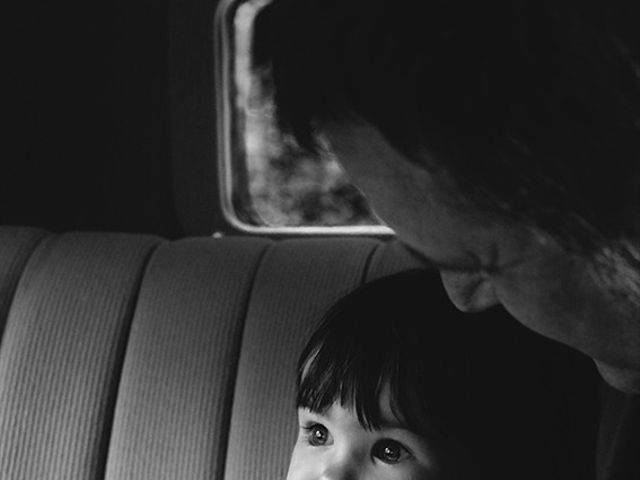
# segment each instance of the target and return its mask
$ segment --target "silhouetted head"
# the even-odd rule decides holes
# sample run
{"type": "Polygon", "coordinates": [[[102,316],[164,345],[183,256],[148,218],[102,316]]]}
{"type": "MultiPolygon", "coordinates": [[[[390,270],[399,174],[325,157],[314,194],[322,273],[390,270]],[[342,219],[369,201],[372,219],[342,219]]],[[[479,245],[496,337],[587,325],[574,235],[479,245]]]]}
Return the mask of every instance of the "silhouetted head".
{"type": "Polygon", "coordinates": [[[441,270],[445,286],[453,302],[462,310],[479,310],[500,302],[524,325],[592,356],[606,380],[621,390],[640,392],[640,111],[640,7],[637,2],[608,1],[468,0],[395,1],[387,0],[275,0],[258,16],[254,48],[255,64],[275,102],[279,122],[304,148],[331,150],[380,215],[410,247],[441,270]]]}

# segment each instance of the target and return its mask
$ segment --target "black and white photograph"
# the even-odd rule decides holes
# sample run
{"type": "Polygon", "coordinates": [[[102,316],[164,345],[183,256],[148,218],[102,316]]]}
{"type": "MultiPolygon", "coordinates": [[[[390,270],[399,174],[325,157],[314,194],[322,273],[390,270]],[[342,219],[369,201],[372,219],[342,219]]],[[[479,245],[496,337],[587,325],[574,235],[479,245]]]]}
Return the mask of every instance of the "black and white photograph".
{"type": "Polygon", "coordinates": [[[5,146],[0,162],[0,480],[640,480],[640,1],[620,0],[113,0],[106,2],[15,0],[6,5],[5,146]]]}

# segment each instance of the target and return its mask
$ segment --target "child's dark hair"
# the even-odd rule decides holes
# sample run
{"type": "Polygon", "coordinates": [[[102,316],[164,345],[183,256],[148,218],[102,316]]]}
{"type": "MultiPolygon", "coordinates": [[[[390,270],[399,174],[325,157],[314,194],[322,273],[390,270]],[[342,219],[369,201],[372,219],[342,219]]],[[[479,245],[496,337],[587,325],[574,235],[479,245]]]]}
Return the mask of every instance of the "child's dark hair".
{"type": "Polygon", "coordinates": [[[411,271],[380,279],[364,286],[343,298],[327,313],[299,357],[297,406],[321,413],[336,402],[353,409],[363,427],[375,430],[382,423],[379,400],[383,388],[389,388],[392,410],[399,419],[432,442],[437,451],[450,452],[453,445],[463,449],[477,478],[490,474],[492,479],[557,479],[589,478],[593,467],[583,459],[594,452],[596,423],[593,367],[587,359],[526,330],[500,309],[472,315],[459,312],[448,302],[436,273],[428,271],[411,271]],[[571,404],[567,394],[583,398],[579,408],[571,404]]]}

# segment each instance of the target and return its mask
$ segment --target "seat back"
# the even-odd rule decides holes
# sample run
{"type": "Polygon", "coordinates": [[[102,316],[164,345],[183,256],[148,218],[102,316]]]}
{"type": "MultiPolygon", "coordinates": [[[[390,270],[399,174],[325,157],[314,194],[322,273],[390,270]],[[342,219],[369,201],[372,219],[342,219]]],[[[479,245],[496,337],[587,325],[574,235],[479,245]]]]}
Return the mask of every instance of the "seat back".
{"type": "Polygon", "coordinates": [[[416,266],[415,260],[394,242],[363,238],[269,240],[261,238],[190,238],[169,242],[155,237],[106,233],[71,233],[54,236],[35,229],[0,227],[0,324],[2,328],[0,362],[0,479],[218,479],[232,480],[284,478],[296,430],[294,386],[296,357],[323,311],[338,298],[369,279],[416,266]]]}

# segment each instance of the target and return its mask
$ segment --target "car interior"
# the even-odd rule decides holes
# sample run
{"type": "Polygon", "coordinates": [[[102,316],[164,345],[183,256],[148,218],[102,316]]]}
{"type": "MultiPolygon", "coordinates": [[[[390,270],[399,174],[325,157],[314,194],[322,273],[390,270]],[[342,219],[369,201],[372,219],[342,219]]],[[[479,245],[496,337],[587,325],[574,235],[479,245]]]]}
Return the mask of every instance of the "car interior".
{"type": "Polygon", "coordinates": [[[294,402],[295,359],[319,315],[334,301],[368,279],[419,265],[387,232],[345,233],[331,229],[316,235],[304,231],[242,228],[224,212],[221,196],[219,88],[220,20],[232,15],[235,2],[192,0],[185,2],[116,2],[105,4],[21,2],[12,33],[9,153],[3,158],[0,185],[0,477],[4,479],[144,479],[216,479],[284,478],[296,430],[294,402]]]}
{"type": "Polygon", "coordinates": [[[297,429],[294,402],[296,358],[319,317],[334,301],[368,280],[423,265],[381,225],[319,227],[258,225],[247,221],[255,216],[235,210],[243,191],[228,166],[243,154],[234,108],[233,49],[239,42],[233,31],[242,0],[189,0],[85,2],[47,2],[37,0],[14,5],[10,35],[7,144],[0,179],[0,479],[198,479],[239,480],[284,478],[297,429]]]}

